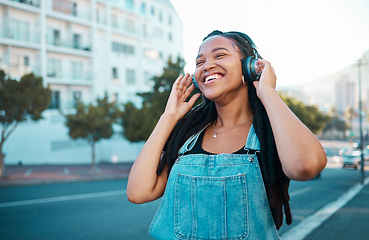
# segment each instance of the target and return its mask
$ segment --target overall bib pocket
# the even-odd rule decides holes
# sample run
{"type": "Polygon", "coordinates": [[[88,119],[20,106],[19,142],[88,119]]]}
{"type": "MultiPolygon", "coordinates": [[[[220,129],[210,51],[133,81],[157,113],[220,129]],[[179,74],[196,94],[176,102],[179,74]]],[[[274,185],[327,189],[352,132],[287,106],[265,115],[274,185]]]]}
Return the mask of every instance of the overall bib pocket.
{"type": "Polygon", "coordinates": [[[176,236],[181,239],[206,239],[210,240],[231,239],[243,239],[247,237],[248,233],[248,205],[246,179],[246,174],[223,177],[212,177],[192,176],[177,174],[175,186],[174,211],[174,228],[176,236]]]}

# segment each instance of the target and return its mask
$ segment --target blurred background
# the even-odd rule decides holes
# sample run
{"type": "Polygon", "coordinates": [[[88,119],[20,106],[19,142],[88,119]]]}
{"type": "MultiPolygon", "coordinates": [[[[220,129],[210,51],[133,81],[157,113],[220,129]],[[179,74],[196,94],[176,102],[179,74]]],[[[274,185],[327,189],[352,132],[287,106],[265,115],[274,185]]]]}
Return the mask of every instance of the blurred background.
{"type": "MultiPolygon", "coordinates": [[[[359,115],[363,116],[363,135],[368,137],[367,115],[369,104],[368,66],[369,52],[369,2],[364,0],[347,1],[343,0],[299,1],[286,0],[278,1],[208,1],[152,0],[148,1],[128,0],[95,1],[31,0],[17,1],[1,0],[0,5],[0,67],[9,78],[20,80],[23,76],[32,72],[37,77],[41,77],[43,86],[50,91],[49,105],[42,110],[42,119],[36,122],[29,116],[11,123],[18,123],[17,128],[4,143],[1,150],[6,151],[6,164],[28,164],[85,163],[90,161],[90,147],[88,137],[70,136],[70,127],[65,126],[65,115],[75,113],[78,101],[87,105],[99,98],[108,97],[107,101],[114,102],[123,110],[126,103],[131,102],[138,110],[149,100],[138,93],[165,91],[165,83],[155,83],[155,77],[163,76],[169,60],[177,64],[180,71],[193,72],[198,48],[203,38],[214,29],[225,31],[237,30],[248,34],[254,41],[261,55],[273,64],[278,78],[277,88],[281,93],[308,106],[316,106],[321,113],[331,117],[315,133],[322,139],[355,140],[359,138],[359,115]],[[18,145],[28,146],[19,151],[18,145]],[[362,83],[359,87],[359,72],[362,83]],[[33,140],[37,134],[37,145],[33,140]],[[359,112],[359,102],[363,107],[359,112]]],[[[132,139],[122,136],[124,118],[120,124],[113,123],[113,134],[96,142],[96,161],[113,163],[132,161],[142,146],[143,139],[132,139]]],[[[126,128],[138,128],[130,125],[126,128]]]]}
{"type": "MultiPolygon", "coordinates": [[[[97,164],[132,164],[164,108],[171,84],[179,74],[194,71],[197,52],[203,38],[213,30],[245,32],[253,39],[262,57],[272,63],[277,75],[277,88],[282,98],[292,110],[320,139],[326,151],[330,166],[361,169],[361,159],[365,160],[363,171],[369,159],[369,1],[365,0],[253,0],[185,0],[0,0],[0,119],[2,132],[0,146],[0,176],[7,176],[6,167],[45,165],[91,164],[93,174],[97,164]]],[[[63,175],[70,174],[64,168],[63,175]]]]}

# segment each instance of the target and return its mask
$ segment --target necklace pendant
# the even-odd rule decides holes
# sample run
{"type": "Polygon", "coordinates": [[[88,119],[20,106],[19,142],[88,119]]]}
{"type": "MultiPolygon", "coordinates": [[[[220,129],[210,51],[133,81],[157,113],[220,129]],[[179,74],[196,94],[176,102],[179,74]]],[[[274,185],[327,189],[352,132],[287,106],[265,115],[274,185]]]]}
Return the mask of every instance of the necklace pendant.
{"type": "Polygon", "coordinates": [[[215,134],[214,133],[213,138],[216,138],[217,136],[217,134],[215,134]]]}

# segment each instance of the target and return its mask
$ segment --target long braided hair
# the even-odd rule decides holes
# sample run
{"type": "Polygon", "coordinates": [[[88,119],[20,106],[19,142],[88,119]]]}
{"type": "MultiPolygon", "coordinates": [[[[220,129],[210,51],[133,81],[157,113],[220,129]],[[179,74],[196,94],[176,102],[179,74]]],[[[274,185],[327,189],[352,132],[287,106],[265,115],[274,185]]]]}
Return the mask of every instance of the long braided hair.
{"type": "MultiPolygon", "coordinates": [[[[270,207],[275,224],[278,230],[283,225],[283,207],[286,217],[286,221],[288,225],[292,222],[292,218],[289,203],[289,198],[288,189],[290,180],[285,175],[282,169],[269,119],[263,105],[257,95],[256,90],[252,82],[247,82],[249,99],[254,116],[253,123],[256,134],[260,142],[260,152],[258,155],[259,162],[270,207]]],[[[169,173],[178,155],[178,151],[188,138],[203,128],[208,124],[217,118],[217,114],[215,104],[203,95],[203,99],[202,103],[192,108],[176,125],[168,139],[163,150],[164,152],[157,170],[159,176],[167,164],[169,173]]],[[[204,41],[213,36],[222,36],[234,42],[243,57],[255,55],[252,48],[241,32],[228,32],[214,31],[202,40],[204,41]]]]}

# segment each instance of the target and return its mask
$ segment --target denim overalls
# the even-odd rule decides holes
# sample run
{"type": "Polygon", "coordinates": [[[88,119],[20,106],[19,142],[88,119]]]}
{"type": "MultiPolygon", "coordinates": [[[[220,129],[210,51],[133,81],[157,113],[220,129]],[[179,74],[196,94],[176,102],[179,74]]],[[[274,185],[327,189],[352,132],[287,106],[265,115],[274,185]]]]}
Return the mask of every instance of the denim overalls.
{"type": "MultiPolygon", "coordinates": [[[[196,154],[182,155],[192,149],[203,129],[188,139],[179,151],[179,156],[171,170],[164,195],[160,206],[151,224],[149,232],[154,239],[172,240],[177,239],[205,240],[246,239],[266,240],[279,238],[271,213],[256,154],[220,154],[216,155],[196,154]]],[[[252,125],[244,149],[260,150],[260,144],[252,125]]]]}

